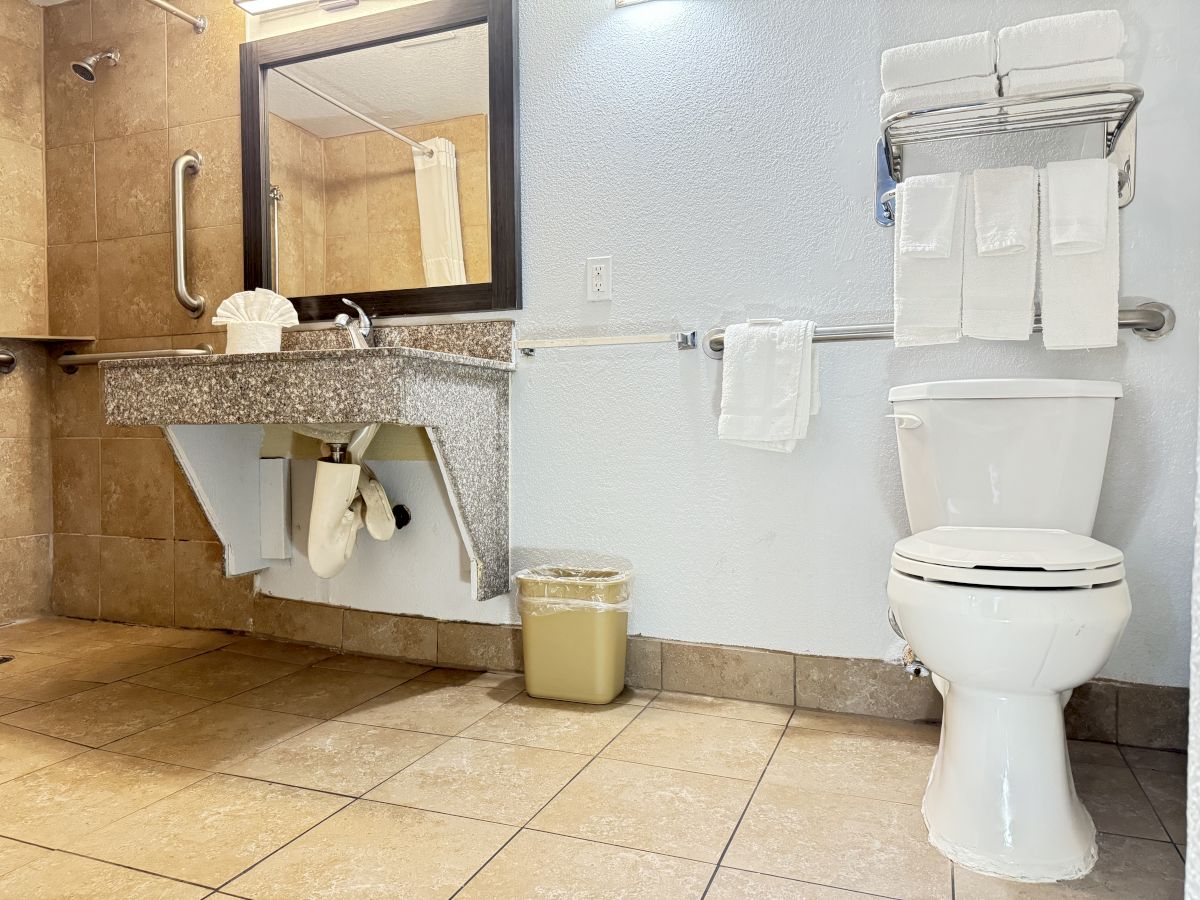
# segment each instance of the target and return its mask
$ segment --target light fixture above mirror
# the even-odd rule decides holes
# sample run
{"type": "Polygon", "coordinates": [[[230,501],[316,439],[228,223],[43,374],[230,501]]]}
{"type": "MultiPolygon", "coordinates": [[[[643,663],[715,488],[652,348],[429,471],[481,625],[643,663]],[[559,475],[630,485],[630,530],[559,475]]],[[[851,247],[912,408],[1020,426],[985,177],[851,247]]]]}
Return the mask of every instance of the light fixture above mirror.
{"type": "Polygon", "coordinates": [[[359,0],[234,0],[234,4],[250,15],[262,15],[296,7],[316,5],[327,11],[336,11],[358,5],[359,0]]]}

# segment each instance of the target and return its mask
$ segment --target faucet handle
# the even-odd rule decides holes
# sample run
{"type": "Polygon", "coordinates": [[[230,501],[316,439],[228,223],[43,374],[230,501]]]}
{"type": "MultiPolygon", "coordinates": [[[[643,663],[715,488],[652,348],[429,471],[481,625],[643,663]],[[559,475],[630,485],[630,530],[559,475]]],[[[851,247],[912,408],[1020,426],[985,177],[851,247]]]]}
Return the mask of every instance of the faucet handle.
{"type": "MultiPolygon", "coordinates": [[[[342,298],[342,303],[356,311],[358,315],[359,329],[364,338],[370,335],[372,328],[372,322],[370,317],[363,308],[348,298],[342,298]]],[[[335,323],[345,316],[345,321],[348,325],[349,317],[343,314],[335,319],[335,323]]]]}

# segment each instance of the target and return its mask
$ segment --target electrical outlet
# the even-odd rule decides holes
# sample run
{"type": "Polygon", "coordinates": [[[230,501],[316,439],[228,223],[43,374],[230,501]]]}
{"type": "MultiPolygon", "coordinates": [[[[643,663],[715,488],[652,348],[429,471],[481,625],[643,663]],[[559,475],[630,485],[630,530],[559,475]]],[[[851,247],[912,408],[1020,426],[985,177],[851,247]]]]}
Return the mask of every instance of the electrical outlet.
{"type": "Polygon", "coordinates": [[[612,287],[612,256],[591,258],[587,259],[586,284],[586,296],[589,301],[609,301],[613,300],[612,287]]]}

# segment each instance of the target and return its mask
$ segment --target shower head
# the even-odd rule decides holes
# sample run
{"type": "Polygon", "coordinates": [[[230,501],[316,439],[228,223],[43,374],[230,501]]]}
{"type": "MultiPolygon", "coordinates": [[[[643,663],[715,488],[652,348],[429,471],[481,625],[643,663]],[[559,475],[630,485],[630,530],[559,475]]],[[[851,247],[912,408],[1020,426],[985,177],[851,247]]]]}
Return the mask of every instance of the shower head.
{"type": "Polygon", "coordinates": [[[82,80],[88,83],[94,83],[97,78],[95,69],[98,63],[103,60],[107,60],[110,66],[115,66],[119,62],[120,54],[117,49],[113,48],[104,51],[95,53],[88,56],[81,61],[71,62],[71,71],[82,80]]]}

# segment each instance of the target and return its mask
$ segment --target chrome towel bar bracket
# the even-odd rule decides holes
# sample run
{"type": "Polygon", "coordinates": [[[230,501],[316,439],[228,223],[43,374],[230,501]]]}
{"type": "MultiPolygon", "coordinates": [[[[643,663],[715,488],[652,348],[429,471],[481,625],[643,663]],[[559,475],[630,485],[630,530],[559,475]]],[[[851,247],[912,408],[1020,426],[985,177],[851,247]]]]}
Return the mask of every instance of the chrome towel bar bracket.
{"type": "Polygon", "coordinates": [[[198,175],[203,165],[203,159],[197,151],[188,150],[178,157],[172,165],[173,252],[174,260],[174,289],[178,300],[192,318],[199,318],[205,311],[205,298],[198,296],[192,296],[188,289],[186,269],[186,236],[184,175],[198,175]]]}
{"type": "Polygon", "coordinates": [[[17,362],[15,354],[11,351],[6,349],[0,349],[0,374],[10,374],[16,367],[17,362]]]}

